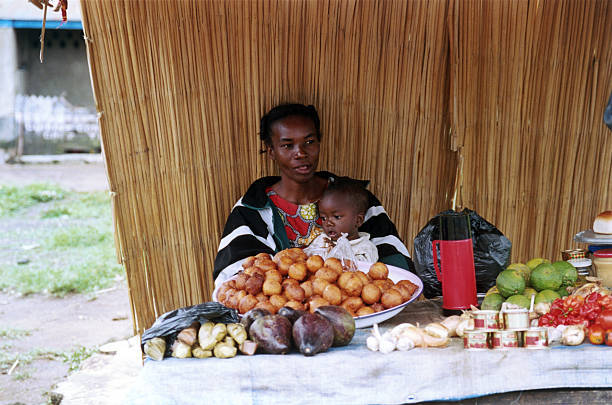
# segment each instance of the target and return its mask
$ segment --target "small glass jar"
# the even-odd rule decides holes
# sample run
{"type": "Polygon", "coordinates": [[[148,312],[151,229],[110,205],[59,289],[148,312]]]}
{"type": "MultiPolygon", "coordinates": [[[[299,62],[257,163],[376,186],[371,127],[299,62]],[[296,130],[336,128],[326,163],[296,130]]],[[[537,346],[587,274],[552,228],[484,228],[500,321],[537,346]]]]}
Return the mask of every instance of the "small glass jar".
{"type": "Polygon", "coordinates": [[[573,265],[576,269],[579,275],[584,277],[593,275],[592,268],[592,260],[587,258],[579,258],[575,259],[571,259],[566,261],[573,265]]]}
{"type": "Polygon", "coordinates": [[[608,288],[612,288],[612,248],[608,249],[602,249],[598,250],[593,253],[593,262],[595,269],[595,274],[597,277],[602,279],[602,285],[608,288]]]}

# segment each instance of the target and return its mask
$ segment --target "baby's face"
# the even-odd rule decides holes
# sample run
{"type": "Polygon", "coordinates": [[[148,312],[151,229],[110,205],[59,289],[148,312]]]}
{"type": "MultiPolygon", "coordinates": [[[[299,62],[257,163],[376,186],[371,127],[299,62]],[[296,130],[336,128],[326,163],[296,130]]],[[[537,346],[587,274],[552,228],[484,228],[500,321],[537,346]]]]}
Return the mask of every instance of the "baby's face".
{"type": "Polygon", "coordinates": [[[319,211],[319,215],[322,221],[323,230],[331,239],[336,240],[340,237],[342,233],[347,233],[349,241],[359,237],[358,232],[358,228],[363,220],[363,216],[357,213],[355,207],[351,203],[350,199],[336,193],[324,196],[319,202],[318,207],[319,211]]]}

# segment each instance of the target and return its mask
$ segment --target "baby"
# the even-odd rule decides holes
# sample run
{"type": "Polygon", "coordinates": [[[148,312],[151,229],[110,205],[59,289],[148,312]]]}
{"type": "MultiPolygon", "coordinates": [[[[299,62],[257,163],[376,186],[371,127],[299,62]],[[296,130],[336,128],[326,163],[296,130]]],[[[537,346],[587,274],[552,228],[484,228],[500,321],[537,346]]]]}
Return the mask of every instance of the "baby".
{"type": "Polygon", "coordinates": [[[347,178],[335,178],[328,186],[318,203],[318,208],[324,233],[318,236],[305,250],[308,255],[319,254],[324,258],[332,256],[337,257],[336,253],[342,244],[349,245],[355,260],[369,262],[378,262],[378,252],[376,247],[370,240],[370,234],[363,232],[359,232],[358,228],[363,224],[368,204],[369,195],[364,186],[357,181],[347,178]],[[348,244],[345,243],[348,238],[348,244]]]}

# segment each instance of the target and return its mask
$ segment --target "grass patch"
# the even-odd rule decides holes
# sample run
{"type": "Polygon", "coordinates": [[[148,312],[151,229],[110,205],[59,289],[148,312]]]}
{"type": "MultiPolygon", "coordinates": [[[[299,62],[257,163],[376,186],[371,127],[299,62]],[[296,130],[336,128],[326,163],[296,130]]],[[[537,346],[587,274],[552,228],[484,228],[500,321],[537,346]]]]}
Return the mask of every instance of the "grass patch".
{"type": "Polygon", "coordinates": [[[14,339],[22,337],[31,335],[31,331],[27,330],[20,329],[14,328],[0,328],[0,338],[9,339],[14,339]]]}
{"type": "Polygon", "coordinates": [[[83,361],[90,357],[94,354],[98,352],[98,348],[91,348],[81,347],[73,352],[67,353],[62,353],[61,357],[64,362],[69,364],[69,372],[75,371],[79,369],[83,361]]]}
{"type": "Polygon", "coordinates": [[[56,360],[62,358],[63,353],[46,349],[34,349],[24,353],[0,351],[0,373],[7,373],[16,361],[19,360],[17,367],[18,368],[29,364],[36,360],[41,360],[45,359],[50,360],[56,360]]]}
{"type": "Polygon", "coordinates": [[[40,203],[46,203],[55,200],[62,200],[65,196],[65,191],[58,187],[46,184],[31,184],[21,187],[0,185],[0,217],[13,215],[22,210],[40,203]]]}
{"type": "Polygon", "coordinates": [[[10,194],[16,196],[12,201],[20,201],[12,206],[21,208],[11,209],[5,217],[0,216],[0,226],[3,222],[19,224],[18,228],[7,224],[4,239],[0,234],[0,241],[6,246],[12,246],[7,254],[0,255],[0,290],[12,290],[23,294],[40,293],[49,293],[60,297],[70,293],[89,293],[112,286],[118,280],[126,278],[124,269],[116,260],[111,217],[110,197],[104,192],[75,193],[54,188],[54,195],[62,198],[44,202],[45,198],[32,198],[31,195],[49,195],[41,191],[52,189],[39,185],[31,189],[0,186],[0,190],[12,190],[10,194]],[[22,246],[37,245],[35,249],[23,250],[22,246]],[[46,210],[40,210],[35,204],[45,204],[46,210]],[[30,260],[25,264],[17,264],[24,259],[30,260]],[[31,206],[26,210],[26,201],[31,206]]]}

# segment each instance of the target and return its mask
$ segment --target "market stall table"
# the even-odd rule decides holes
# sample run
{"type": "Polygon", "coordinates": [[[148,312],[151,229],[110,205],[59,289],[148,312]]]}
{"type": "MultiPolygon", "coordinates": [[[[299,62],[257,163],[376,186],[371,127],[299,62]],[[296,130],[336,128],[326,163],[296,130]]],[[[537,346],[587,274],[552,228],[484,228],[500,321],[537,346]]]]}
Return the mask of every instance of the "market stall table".
{"type": "MultiPolygon", "coordinates": [[[[328,404],[397,404],[436,400],[455,400],[504,392],[553,388],[612,387],[612,348],[585,343],[575,347],[555,345],[547,349],[536,350],[524,349],[470,351],[463,349],[463,341],[455,337],[447,348],[414,349],[407,352],[395,351],[389,354],[369,351],[364,345],[371,328],[358,329],[350,346],[331,349],[311,357],[306,357],[297,352],[286,355],[271,355],[237,356],[231,359],[166,359],[162,361],[146,361],[140,376],[127,395],[126,404],[311,404],[324,402],[328,404]]],[[[411,303],[398,315],[380,325],[383,330],[404,322],[425,324],[442,318],[440,300],[424,300],[411,303]]]]}

